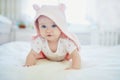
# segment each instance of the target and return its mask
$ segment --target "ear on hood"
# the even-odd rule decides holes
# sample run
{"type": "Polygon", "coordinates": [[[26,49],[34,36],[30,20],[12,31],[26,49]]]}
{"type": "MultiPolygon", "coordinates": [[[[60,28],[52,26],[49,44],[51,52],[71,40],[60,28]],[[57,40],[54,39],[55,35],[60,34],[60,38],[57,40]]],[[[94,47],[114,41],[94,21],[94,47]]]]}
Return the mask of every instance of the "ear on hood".
{"type": "Polygon", "coordinates": [[[59,8],[63,11],[65,11],[65,7],[66,8],[64,4],[60,3],[62,4],[59,4],[59,8]]]}
{"type": "Polygon", "coordinates": [[[36,11],[37,11],[41,8],[36,4],[34,4],[33,7],[35,10],[36,11]]]}
{"type": "MultiPolygon", "coordinates": [[[[58,7],[60,8],[60,10],[65,11],[66,6],[65,5],[61,3],[61,5],[60,3],[58,7]]],[[[41,7],[36,4],[33,4],[33,7],[35,11],[39,10],[40,8],[41,7]]]]}

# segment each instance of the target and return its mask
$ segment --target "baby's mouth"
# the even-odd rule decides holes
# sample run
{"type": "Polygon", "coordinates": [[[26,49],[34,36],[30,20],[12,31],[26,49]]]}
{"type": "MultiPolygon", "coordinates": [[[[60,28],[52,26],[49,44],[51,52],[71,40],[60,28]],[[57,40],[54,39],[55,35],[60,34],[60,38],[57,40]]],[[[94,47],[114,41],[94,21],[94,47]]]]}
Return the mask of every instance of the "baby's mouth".
{"type": "Polygon", "coordinates": [[[49,34],[50,35],[46,35],[49,37],[53,36],[49,34]]]}

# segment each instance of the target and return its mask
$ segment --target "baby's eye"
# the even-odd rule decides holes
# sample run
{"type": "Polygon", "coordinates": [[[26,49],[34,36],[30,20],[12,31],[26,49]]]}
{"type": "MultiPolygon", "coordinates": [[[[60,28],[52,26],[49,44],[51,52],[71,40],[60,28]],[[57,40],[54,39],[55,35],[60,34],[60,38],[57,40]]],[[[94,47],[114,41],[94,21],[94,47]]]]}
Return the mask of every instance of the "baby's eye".
{"type": "Polygon", "coordinates": [[[57,25],[53,24],[55,25],[52,25],[53,28],[57,27],[57,25]]]}
{"type": "Polygon", "coordinates": [[[48,26],[43,25],[40,27],[45,28],[48,26]]]}

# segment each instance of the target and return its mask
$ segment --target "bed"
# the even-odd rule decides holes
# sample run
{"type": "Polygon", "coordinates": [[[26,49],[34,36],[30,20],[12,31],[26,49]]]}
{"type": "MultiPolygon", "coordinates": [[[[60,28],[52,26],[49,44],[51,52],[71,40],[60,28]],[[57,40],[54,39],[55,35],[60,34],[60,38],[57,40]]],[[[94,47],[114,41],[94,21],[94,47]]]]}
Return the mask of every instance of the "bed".
{"type": "Polygon", "coordinates": [[[37,63],[37,65],[29,67],[23,67],[23,66],[25,62],[25,58],[27,55],[30,49],[30,42],[20,41],[13,41],[15,42],[11,42],[4,44],[0,45],[0,80],[120,80],[120,45],[108,47],[102,46],[83,45],[81,45],[81,53],[80,53],[82,61],[80,70],[64,70],[64,68],[68,67],[70,64],[71,63],[66,61],[60,62],[54,62],[43,59],[44,60],[39,60],[37,63]]]}
{"type": "Polygon", "coordinates": [[[1,15],[0,16],[0,44],[1,44],[12,41],[14,36],[13,33],[13,27],[15,27],[15,24],[14,26],[12,22],[8,17],[1,15]]]}

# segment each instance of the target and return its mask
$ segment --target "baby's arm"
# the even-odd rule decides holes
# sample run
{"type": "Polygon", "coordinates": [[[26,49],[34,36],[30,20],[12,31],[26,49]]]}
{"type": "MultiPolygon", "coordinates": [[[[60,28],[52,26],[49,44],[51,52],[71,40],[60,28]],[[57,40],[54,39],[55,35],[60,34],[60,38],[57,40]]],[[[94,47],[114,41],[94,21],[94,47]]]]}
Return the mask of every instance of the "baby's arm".
{"type": "Polygon", "coordinates": [[[73,51],[70,56],[72,60],[72,64],[70,68],[66,68],[69,69],[80,69],[80,67],[81,61],[80,56],[77,50],[77,49],[73,51]]]}
{"type": "Polygon", "coordinates": [[[35,56],[36,52],[31,49],[31,50],[27,56],[26,58],[26,62],[24,66],[31,66],[36,64],[36,57],[35,56]]]}

